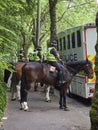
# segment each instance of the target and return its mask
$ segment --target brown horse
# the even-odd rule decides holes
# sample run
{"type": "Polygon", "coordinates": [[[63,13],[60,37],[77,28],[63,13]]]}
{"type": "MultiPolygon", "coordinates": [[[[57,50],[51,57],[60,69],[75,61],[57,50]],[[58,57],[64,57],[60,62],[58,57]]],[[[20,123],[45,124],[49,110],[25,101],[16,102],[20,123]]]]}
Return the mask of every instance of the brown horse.
{"type": "Polygon", "coordinates": [[[20,82],[22,74],[22,67],[23,67],[25,63],[23,62],[19,62],[15,63],[11,62],[10,64],[12,65],[10,66],[12,70],[13,68],[13,72],[10,71],[5,69],[4,74],[4,81],[10,89],[11,93],[11,100],[14,100],[12,101],[16,100],[16,91],[17,93],[17,97],[19,101],[20,99],[20,82]]]}
{"type": "MultiPolygon", "coordinates": [[[[27,99],[27,89],[28,91],[31,87],[33,83],[34,84],[37,82],[41,82],[47,85],[48,86],[55,86],[56,88],[57,76],[58,71],[57,73],[57,71],[53,72],[50,72],[50,67],[52,67],[48,64],[42,63],[34,62],[32,63],[34,64],[30,63],[25,64],[23,68],[22,69],[21,87],[21,102],[20,100],[21,105],[21,109],[28,110],[27,99]]],[[[84,71],[84,74],[89,77],[87,78],[91,78],[93,77],[93,73],[92,64],[91,62],[87,60],[82,60],[84,61],[70,62],[66,63],[66,65],[60,65],[62,69],[63,73],[63,78],[65,79],[66,83],[65,82],[62,86],[61,85],[59,89],[60,91],[60,101],[59,99],[60,108],[64,108],[65,110],[67,109],[66,100],[66,95],[67,89],[69,86],[71,82],[73,77],[78,73],[81,71],[84,71]]]]}
{"type": "MultiPolygon", "coordinates": [[[[11,71],[5,69],[4,74],[4,81],[7,85],[8,88],[10,88],[11,95],[11,99],[12,101],[16,100],[16,97],[19,101],[20,99],[20,93],[21,85],[20,87],[21,83],[22,69],[22,67],[26,64],[23,62],[17,62],[15,63],[11,62],[10,64],[12,65],[10,66],[12,70],[13,68],[13,70],[12,74],[11,71]]],[[[34,87],[34,91],[38,91],[36,90],[37,88],[37,84],[38,86],[37,82],[36,85],[34,87]]]]}

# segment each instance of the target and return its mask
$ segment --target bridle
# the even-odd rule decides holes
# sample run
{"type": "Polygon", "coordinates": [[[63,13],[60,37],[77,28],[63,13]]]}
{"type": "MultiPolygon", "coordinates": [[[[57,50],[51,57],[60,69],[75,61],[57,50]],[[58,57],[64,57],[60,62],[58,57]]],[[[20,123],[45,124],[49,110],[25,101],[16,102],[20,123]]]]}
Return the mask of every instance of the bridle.
{"type": "Polygon", "coordinates": [[[91,63],[87,63],[85,67],[84,68],[84,72],[85,76],[87,76],[89,78],[93,78],[93,73],[92,64],[91,63]]]}

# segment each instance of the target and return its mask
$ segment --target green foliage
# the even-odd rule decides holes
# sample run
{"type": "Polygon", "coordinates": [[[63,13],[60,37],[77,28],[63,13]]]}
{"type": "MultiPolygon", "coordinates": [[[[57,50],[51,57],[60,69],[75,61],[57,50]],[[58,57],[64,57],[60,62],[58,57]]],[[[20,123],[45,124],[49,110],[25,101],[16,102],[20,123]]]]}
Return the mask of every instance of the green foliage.
{"type": "MultiPolygon", "coordinates": [[[[91,120],[91,130],[97,130],[98,129],[98,91],[95,91],[94,96],[93,96],[92,105],[91,105],[91,109],[89,114],[90,114],[90,120],[91,120]]],[[[98,85],[98,84],[97,84],[98,85]]],[[[97,87],[98,87],[98,86],[97,87]]]]}
{"type": "Polygon", "coordinates": [[[57,21],[58,28],[58,32],[65,30],[65,29],[80,25],[86,23],[95,22],[95,18],[97,10],[98,10],[98,5],[94,2],[96,1],[82,0],[73,0],[73,2],[69,1],[65,1],[61,0],[63,1],[58,2],[57,7],[57,11],[58,21],[57,19],[58,23],[57,21]]]}
{"type": "Polygon", "coordinates": [[[0,71],[1,72],[0,75],[0,122],[2,118],[3,117],[5,109],[7,102],[6,90],[6,86],[3,82],[3,77],[2,73],[3,75],[1,68],[0,71]],[[1,79],[1,77],[2,77],[2,78],[1,79]]]}

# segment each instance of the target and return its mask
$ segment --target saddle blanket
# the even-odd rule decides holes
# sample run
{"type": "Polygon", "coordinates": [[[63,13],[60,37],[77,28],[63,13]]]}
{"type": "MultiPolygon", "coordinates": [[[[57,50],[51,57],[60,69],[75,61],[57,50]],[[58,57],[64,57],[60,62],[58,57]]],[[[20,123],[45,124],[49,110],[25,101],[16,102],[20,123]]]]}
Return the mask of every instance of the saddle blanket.
{"type": "Polygon", "coordinates": [[[55,72],[56,71],[56,67],[52,66],[50,66],[50,72],[55,72]]]}

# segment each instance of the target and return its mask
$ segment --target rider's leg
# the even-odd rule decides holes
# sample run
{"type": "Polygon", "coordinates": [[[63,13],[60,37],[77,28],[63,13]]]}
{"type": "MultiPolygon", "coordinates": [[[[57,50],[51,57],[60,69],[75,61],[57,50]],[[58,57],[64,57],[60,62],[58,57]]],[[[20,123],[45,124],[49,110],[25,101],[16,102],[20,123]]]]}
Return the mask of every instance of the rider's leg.
{"type": "Polygon", "coordinates": [[[57,85],[60,86],[66,82],[63,78],[63,74],[62,70],[59,65],[58,62],[54,62],[53,65],[54,66],[55,66],[58,71],[58,75],[57,80],[58,81],[57,85]]]}

